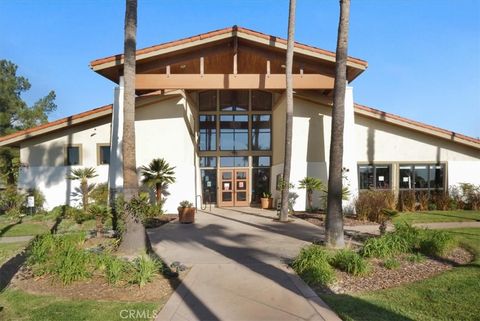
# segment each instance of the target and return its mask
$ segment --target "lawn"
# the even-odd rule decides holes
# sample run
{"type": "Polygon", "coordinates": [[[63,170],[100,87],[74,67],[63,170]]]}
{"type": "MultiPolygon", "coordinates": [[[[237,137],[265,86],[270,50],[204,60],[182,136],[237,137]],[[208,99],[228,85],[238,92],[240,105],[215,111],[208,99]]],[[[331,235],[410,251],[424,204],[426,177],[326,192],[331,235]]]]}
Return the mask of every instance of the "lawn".
{"type": "Polygon", "coordinates": [[[417,223],[442,222],[471,222],[480,221],[480,211],[457,210],[455,211],[436,211],[414,212],[409,212],[401,213],[394,218],[393,221],[394,223],[405,222],[412,224],[417,223]]]}
{"type": "Polygon", "coordinates": [[[63,299],[49,296],[32,295],[18,290],[6,289],[0,296],[0,319],[5,321],[22,320],[26,321],[30,320],[35,321],[61,321],[65,320],[74,321],[100,321],[109,320],[113,321],[118,320],[132,319],[137,320],[150,320],[154,315],[155,310],[158,310],[159,303],[149,302],[134,303],[122,302],[113,302],[63,299]],[[127,318],[131,310],[135,315],[135,317],[127,318]]]}
{"type": "Polygon", "coordinates": [[[480,313],[480,308],[478,304],[480,300],[480,228],[466,228],[464,229],[452,229],[447,231],[457,237],[461,244],[473,252],[476,258],[472,263],[465,266],[455,268],[438,276],[426,280],[395,288],[354,295],[320,295],[339,315],[343,320],[366,320],[370,321],[383,320],[403,321],[410,320],[477,320],[480,313]]]}
{"type": "Polygon", "coordinates": [[[0,223],[0,237],[19,236],[25,236],[41,234],[49,232],[50,229],[47,222],[33,222],[25,221],[21,223],[15,222],[8,222],[0,223]]]}
{"type": "Polygon", "coordinates": [[[14,256],[23,250],[26,246],[28,242],[16,242],[14,243],[0,243],[0,266],[14,256]]]}

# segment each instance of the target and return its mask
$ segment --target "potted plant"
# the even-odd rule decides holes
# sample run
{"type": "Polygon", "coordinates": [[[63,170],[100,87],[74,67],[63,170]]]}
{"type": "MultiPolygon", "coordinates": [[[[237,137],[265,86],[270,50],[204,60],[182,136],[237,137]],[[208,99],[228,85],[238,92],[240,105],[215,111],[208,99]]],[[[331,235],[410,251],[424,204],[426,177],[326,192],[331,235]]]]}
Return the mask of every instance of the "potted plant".
{"type": "Polygon", "coordinates": [[[186,200],[180,202],[178,209],[179,217],[179,222],[182,223],[194,223],[195,213],[196,208],[194,208],[192,203],[186,200]]]}
{"type": "Polygon", "coordinates": [[[268,209],[272,208],[273,204],[273,199],[271,196],[273,195],[269,192],[264,192],[262,193],[261,202],[261,208],[264,209],[268,209]]]}

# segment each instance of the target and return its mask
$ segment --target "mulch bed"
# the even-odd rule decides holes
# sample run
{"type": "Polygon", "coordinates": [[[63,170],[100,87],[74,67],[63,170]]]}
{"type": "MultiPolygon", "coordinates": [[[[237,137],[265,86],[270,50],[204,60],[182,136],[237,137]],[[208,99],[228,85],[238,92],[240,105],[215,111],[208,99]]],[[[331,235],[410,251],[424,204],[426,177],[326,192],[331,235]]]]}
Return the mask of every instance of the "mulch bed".
{"type": "Polygon", "coordinates": [[[34,277],[31,271],[26,267],[22,267],[15,276],[10,285],[11,288],[18,289],[32,294],[41,295],[48,295],[76,299],[135,302],[141,302],[145,301],[152,302],[162,302],[167,300],[176,287],[181,281],[177,278],[168,279],[162,276],[156,276],[151,282],[146,284],[142,287],[124,282],[117,285],[111,285],[106,282],[104,278],[97,276],[87,280],[82,281],[78,281],[66,286],[51,277],[34,277]]]}
{"type": "Polygon", "coordinates": [[[145,223],[145,227],[148,228],[154,228],[159,227],[172,221],[176,219],[178,219],[178,214],[165,214],[161,216],[160,217],[147,219],[145,223]]]}
{"type": "Polygon", "coordinates": [[[401,265],[399,268],[390,270],[385,268],[381,259],[374,259],[370,260],[372,270],[368,275],[356,277],[340,271],[336,271],[337,281],[332,285],[328,287],[318,286],[314,289],[322,293],[334,293],[338,294],[371,291],[389,288],[429,278],[457,266],[466,264],[473,260],[473,255],[465,249],[458,247],[452,251],[444,258],[426,258],[423,262],[415,263],[409,262],[406,255],[397,258],[401,265]]]}

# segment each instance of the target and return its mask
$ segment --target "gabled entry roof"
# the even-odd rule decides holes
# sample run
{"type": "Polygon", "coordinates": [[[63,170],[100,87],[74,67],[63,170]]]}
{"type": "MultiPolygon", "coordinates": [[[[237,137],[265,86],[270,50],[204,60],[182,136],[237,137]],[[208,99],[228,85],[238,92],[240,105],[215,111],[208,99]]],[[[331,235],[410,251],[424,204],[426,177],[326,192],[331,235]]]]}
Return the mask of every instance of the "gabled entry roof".
{"type": "MultiPolygon", "coordinates": [[[[286,45],[287,40],[241,27],[234,26],[174,41],[161,44],[137,50],[137,74],[161,73],[184,74],[200,73],[199,58],[205,59],[204,70],[201,71],[207,74],[229,74],[233,64],[231,56],[225,53],[238,52],[239,57],[238,74],[267,74],[267,70],[273,74],[284,74],[284,69],[286,45]],[[242,63],[242,54],[246,59],[247,63],[242,63]],[[224,68],[229,68],[228,72],[224,68]]],[[[294,74],[313,73],[333,76],[335,60],[335,53],[330,51],[299,43],[295,43],[294,68],[294,74]]],[[[123,67],[123,55],[119,54],[91,61],[90,67],[96,72],[113,81],[118,83],[123,67]]],[[[347,63],[347,77],[350,82],[364,71],[368,65],[366,61],[357,58],[349,57],[347,63]]]]}

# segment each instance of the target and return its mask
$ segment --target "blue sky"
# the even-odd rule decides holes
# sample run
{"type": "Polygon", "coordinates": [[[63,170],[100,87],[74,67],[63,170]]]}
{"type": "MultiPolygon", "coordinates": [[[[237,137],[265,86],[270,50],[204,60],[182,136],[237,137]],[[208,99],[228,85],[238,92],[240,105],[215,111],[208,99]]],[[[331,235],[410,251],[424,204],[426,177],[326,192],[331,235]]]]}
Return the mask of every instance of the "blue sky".
{"type": "MultiPolygon", "coordinates": [[[[349,55],[369,61],[369,69],[353,82],[355,102],[476,137],[480,137],[480,0],[352,0],[349,55]]],[[[19,72],[31,81],[32,89],[23,97],[31,103],[54,89],[57,94],[58,109],[50,118],[56,119],[112,102],[114,84],[90,70],[88,65],[91,60],[122,52],[123,45],[124,0],[14,1],[0,0],[0,59],[9,59],[19,65],[19,72]]],[[[151,1],[139,0],[138,48],[186,37],[235,24],[277,36],[286,37],[288,0],[189,0],[163,0],[151,1]]],[[[338,14],[338,0],[298,0],[296,41],[331,50],[335,49],[338,14]]]]}

